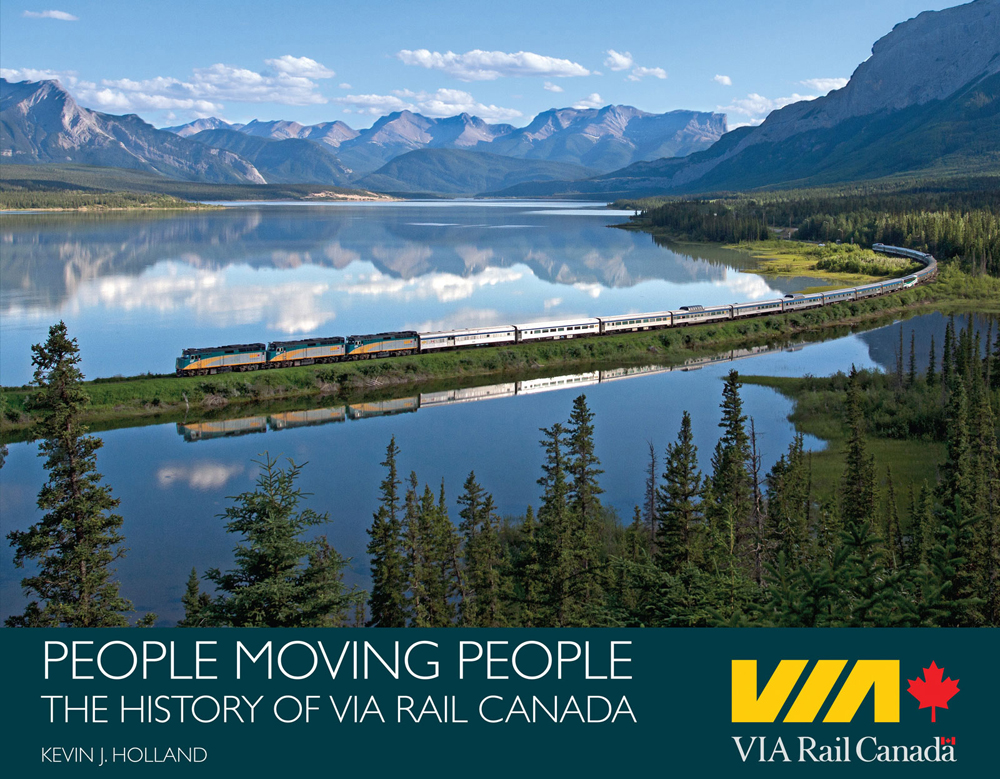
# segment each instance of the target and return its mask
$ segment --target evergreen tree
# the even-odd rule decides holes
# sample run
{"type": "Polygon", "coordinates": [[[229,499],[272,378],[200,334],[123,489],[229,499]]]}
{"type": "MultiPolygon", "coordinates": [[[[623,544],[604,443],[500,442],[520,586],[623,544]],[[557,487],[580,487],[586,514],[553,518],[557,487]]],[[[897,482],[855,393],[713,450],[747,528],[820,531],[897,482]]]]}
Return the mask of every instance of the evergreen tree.
{"type": "Polygon", "coordinates": [[[846,530],[848,525],[859,522],[874,525],[876,504],[876,481],[874,457],[868,453],[864,435],[864,425],[858,374],[853,366],[848,380],[847,419],[850,432],[846,451],[846,466],[842,490],[842,516],[846,530]]]}
{"type": "Polygon", "coordinates": [[[657,508],[658,500],[658,489],[657,480],[658,472],[656,451],[652,441],[647,441],[649,452],[649,459],[647,465],[644,501],[644,521],[648,536],[650,552],[655,553],[658,518],[657,508]]]}
{"type": "Polygon", "coordinates": [[[746,430],[746,417],[743,413],[739,391],[742,386],[737,372],[733,369],[727,376],[723,390],[722,419],[718,425],[724,430],[712,458],[713,473],[706,491],[706,516],[708,520],[715,566],[720,570],[728,570],[733,566],[740,566],[748,572],[752,567],[750,522],[752,510],[752,488],[748,466],[750,455],[749,440],[746,430]]]}
{"type": "Polygon", "coordinates": [[[907,387],[911,388],[915,386],[917,377],[917,370],[915,348],[915,331],[911,331],[911,338],[909,360],[907,380],[907,387]]]}
{"type": "Polygon", "coordinates": [[[930,343],[929,358],[928,366],[926,374],[926,382],[929,388],[936,386],[937,376],[936,372],[937,368],[937,362],[934,336],[932,334],[930,343]]]}
{"type": "Polygon", "coordinates": [[[185,592],[181,600],[184,610],[184,618],[177,623],[177,627],[196,627],[207,626],[207,611],[211,603],[211,598],[208,593],[201,591],[196,569],[192,568],[191,574],[188,580],[185,592]]]}
{"type": "Polygon", "coordinates": [[[381,496],[380,505],[373,518],[373,522],[368,531],[370,539],[367,550],[371,558],[372,589],[369,604],[369,627],[405,627],[407,618],[406,599],[407,582],[405,558],[401,550],[402,523],[399,514],[399,482],[396,463],[399,451],[393,436],[386,450],[386,459],[380,464],[388,470],[380,486],[381,496]]]}
{"type": "Polygon", "coordinates": [[[595,453],[593,414],[589,409],[585,395],[580,395],[574,401],[567,431],[567,452],[568,458],[566,468],[569,479],[568,501],[570,509],[579,523],[580,531],[583,536],[589,536],[591,526],[596,520],[601,508],[599,497],[603,490],[598,483],[598,477],[603,471],[599,468],[600,462],[595,453]]]}
{"type": "Polygon", "coordinates": [[[215,584],[218,594],[206,611],[210,624],[234,627],[324,627],[342,624],[357,597],[343,586],[341,575],[348,562],[334,551],[323,536],[313,540],[305,540],[301,537],[311,529],[329,523],[329,515],[299,508],[306,495],[296,484],[303,468],[290,460],[287,468],[282,468],[265,452],[255,489],[233,497],[233,503],[221,516],[228,520],[226,530],[242,537],[234,551],[236,567],[226,573],[210,568],[205,577],[215,584]]]}
{"type": "Polygon", "coordinates": [[[795,569],[806,556],[805,551],[811,499],[811,475],[808,456],[804,450],[803,434],[797,434],[787,452],[781,456],[767,476],[767,509],[776,555],[784,554],[785,564],[789,569],[795,569]]]}
{"type": "Polygon", "coordinates": [[[26,531],[12,531],[7,536],[15,550],[14,563],[19,569],[28,561],[36,561],[38,572],[21,580],[21,585],[32,600],[23,614],[6,619],[9,627],[112,627],[128,625],[125,615],[132,611],[132,603],[121,595],[112,563],[124,556],[121,516],[112,513],[119,503],[96,471],[96,453],[104,442],[88,434],[79,417],[90,400],[82,386],[83,376],[79,369],[80,356],[76,340],[69,338],[64,322],[51,326],[45,343],[32,346],[33,383],[37,388],[30,403],[37,420],[32,433],[41,440],[38,455],[44,457],[48,480],[39,492],[37,505],[45,514],[26,531]]]}
{"type": "Polygon", "coordinates": [[[684,411],[677,441],[668,445],[666,452],[666,469],[662,475],[664,482],[658,491],[658,515],[657,542],[654,553],[654,559],[660,568],[669,573],[676,573],[690,558],[692,534],[701,521],[700,501],[702,490],[702,476],[697,466],[697,448],[694,444],[690,414],[684,411]]]}
{"type": "Polygon", "coordinates": [[[904,552],[894,485],[893,480],[891,466],[887,466],[886,473],[886,489],[885,518],[883,526],[883,530],[886,546],[889,565],[894,570],[904,566],[904,552]]]}
{"type": "Polygon", "coordinates": [[[964,383],[957,371],[951,383],[955,386],[949,396],[948,411],[947,442],[947,459],[943,466],[939,489],[940,499],[946,508],[954,510],[960,500],[968,505],[972,504],[971,454],[969,436],[968,401],[964,383]]]}
{"type": "Polygon", "coordinates": [[[932,546],[928,552],[928,563],[932,573],[931,581],[944,606],[936,624],[945,627],[973,626],[982,623],[979,611],[982,601],[975,597],[974,574],[970,559],[974,540],[973,520],[964,515],[960,499],[955,508],[944,510],[934,533],[932,546]]]}
{"type": "Polygon", "coordinates": [[[560,626],[568,624],[575,607],[570,591],[576,571],[575,534],[578,524],[574,522],[568,503],[566,431],[562,424],[558,423],[549,428],[541,428],[543,438],[541,442],[546,458],[542,467],[543,475],[538,481],[543,490],[542,500],[538,513],[539,526],[537,533],[538,560],[540,575],[539,588],[543,601],[537,610],[538,626],[560,626]]]}

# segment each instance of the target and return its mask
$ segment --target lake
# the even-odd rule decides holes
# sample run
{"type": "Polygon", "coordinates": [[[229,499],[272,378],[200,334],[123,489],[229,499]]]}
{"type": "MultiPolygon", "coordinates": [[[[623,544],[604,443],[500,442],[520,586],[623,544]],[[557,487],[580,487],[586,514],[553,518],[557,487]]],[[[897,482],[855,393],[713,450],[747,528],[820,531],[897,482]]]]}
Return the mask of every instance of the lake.
{"type": "Polygon", "coordinates": [[[816,283],[805,279],[772,280],[747,272],[755,263],[743,253],[710,247],[663,248],[647,234],[608,228],[627,221],[630,212],[612,211],[599,204],[511,201],[410,201],[397,203],[253,204],[195,212],[153,212],[95,215],[63,214],[0,214],[0,330],[3,334],[0,383],[11,386],[31,380],[30,345],[44,340],[49,326],[62,318],[80,343],[86,377],[172,372],[182,348],[322,335],[344,335],[406,329],[424,331],[570,317],[609,315],[774,297],[816,283]]]}
{"type": "MultiPolygon", "coordinates": [[[[777,295],[807,280],[774,282],[746,272],[751,265],[744,255],[710,247],[662,248],[648,235],[606,228],[627,216],[575,204],[420,203],[328,206],[248,206],[204,213],[107,219],[56,216],[0,217],[3,252],[3,358],[8,384],[28,379],[28,346],[43,339],[50,322],[63,317],[82,344],[85,371],[91,375],[167,370],[180,346],[255,340],[305,332],[349,333],[398,326],[520,320],[561,313],[607,314],[777,295]]],[[[732,367],[746,374],[795,376],[894,365],[901,327],[907,348],[913,331],[922,358],[934,333],[940,348],[945,318],[932,314],[866,332],[759,353],[731,363],[710,361],[672,370],[655,367],[604,371],[454,392],[444,391],[349,407],[318,399],[314,408],[233,415],[202,423],[156,425],[103,432],[98,468],[120,500],[128,555],[117,564],[123,592],[140,611],[154,610],[166,626],[183,616],[180,600],[190,570],[231,566],[233,542],[219,518],[231,495],[253,488],[257,461],[264,453],[306,464],[301,483],[311,508],[331,514],[327,534],[338,551],[354,559],[347,581],[367,587],[366,529],[375,510],[386,444],[395,435],[402,478],[413,471],[436,492],[444,479],[453,519],[458,518],[455,500],[470,469],[494,496],[501,514],[521,515],[528,504],[538,506],[542,457],[539,429],[567,419],[574,397],[584,392],[595,415],[603,501],[627,523],[642,497],[649,442],[660,455],[676,437],[683,410],[690,410],[702,469],[707,469],[718,432],[722,379],[732,367]]],[[[37,521],[36,496],[46,477],[35,444],[13,444],[0,474],[0,511],[4,534],[37,521]]],[[[768,388],[744,387],[745,412],[755,419],[765,469],[769,468],[794,438],[789,401],[768,388]]],[[[0,556],[0,618],[23,609],[20,578],[9,553],[0,556]]],[[[823,442],[807,438],[807,448],[820,449],[823,442]]]]}

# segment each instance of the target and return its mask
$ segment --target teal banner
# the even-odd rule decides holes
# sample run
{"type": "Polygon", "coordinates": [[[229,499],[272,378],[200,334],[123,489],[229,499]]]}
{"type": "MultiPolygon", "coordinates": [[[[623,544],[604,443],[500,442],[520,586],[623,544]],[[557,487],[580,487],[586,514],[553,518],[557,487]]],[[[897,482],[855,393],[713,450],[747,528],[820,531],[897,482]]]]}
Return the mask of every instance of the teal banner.
{"type": "Polygon", "coordinates": [[[874,776],[986,776],[996,772],[999,633],[995,630],[899,629],[839,630],[729,629],[707,630],[337,630],[110,629],[106,630],[6,630],[2,636],[4,765],[6,776],[207,775],[267,776],[294,770],[297,775],[470,774],[478,777],[644,775],[798,776],[863,774],[874,776]]]}

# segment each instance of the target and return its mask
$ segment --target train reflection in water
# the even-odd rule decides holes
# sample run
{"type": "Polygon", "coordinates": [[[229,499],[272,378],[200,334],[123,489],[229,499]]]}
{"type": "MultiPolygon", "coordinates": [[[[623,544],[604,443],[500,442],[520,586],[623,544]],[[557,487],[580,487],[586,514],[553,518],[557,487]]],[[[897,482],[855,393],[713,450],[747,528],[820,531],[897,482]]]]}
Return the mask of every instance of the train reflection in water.
{"type": "Polygon", "coordinates": [[[743,359],[767,352],[800,350],[801,344],[784,347],[763,346],[734,350],[707,357],[695,358],[674,366],[645,365],[593,371],[490,385],[425,393],[394,399],[324,407],[306,410],[278,412],[265,416],[177,424],[177,432],[188,442],[224,437],[283,430],[415,412],[419,409],[569,389],[579,389],[603,383],[669,372],[698,370],[704,366],[743,359]]]}

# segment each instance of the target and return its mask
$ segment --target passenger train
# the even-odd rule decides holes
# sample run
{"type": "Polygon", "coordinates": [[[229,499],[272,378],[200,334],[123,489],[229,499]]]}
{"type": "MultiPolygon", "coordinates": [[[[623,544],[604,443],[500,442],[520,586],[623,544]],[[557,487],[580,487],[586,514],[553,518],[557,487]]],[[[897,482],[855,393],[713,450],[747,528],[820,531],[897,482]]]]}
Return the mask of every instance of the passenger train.
{"type": "Polygon", "coordinates": [[[875,243],[872,250],[885,254],[906,257],[925,264],[920,270],[906,277],[849,288],[817,293],[787,295],[783,298],[727,305],[707,306],[693,305],[665,311],[517,324],[423,333],[407,331],[307,339],[186,349],[176,361],[175,375],[207,375],[236,371],[246,371],[414,354],[471,347],[486,347],[547,340],[556,340],[677,327],[805,310],[843,302],[861,300],[910,288],[933,278],[937,272],[937,263],[932,255],[914,250],[875,243]]]}

